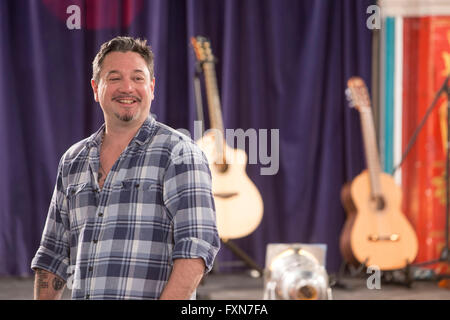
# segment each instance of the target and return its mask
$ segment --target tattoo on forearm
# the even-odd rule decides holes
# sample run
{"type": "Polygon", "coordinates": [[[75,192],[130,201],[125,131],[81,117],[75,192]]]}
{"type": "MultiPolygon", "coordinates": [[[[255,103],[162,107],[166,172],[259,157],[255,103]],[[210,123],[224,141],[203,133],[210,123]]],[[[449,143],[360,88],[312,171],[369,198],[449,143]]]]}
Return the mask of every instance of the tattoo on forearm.
{"type": "Polygon", "coordinates": [[[38,288],[41,289],[47,289],[48,287],[48,273],[42,270],[39,270],[37,271],[38,275],[38,288]]]}
{"type": "Polygon", "coordinates": [[[52,297],[55,293],[55,292],[59,291],[64,288],[65,283],[62,279],[46,271],[41,269],[37,269],[36,271],[35,294],[35,298],[38,299],[44,297],[52,297]],[[52,286],[50,288],[49,284],[51,282],[52,286]]]}
{"type": "Polygon", "coordinates": [[[56,277],[55,277],[52,282],[53,288],[56,291],[58,291],[62,289],[64,285],[64,282],[60,279],[56,277]]]}
{"type": "Polygon", "coordinates": [[[36,272],[35,291],[35,298],[39,298],[43,289],[48,289],[48,273],[40,269],[37,269],[36,272]]]}

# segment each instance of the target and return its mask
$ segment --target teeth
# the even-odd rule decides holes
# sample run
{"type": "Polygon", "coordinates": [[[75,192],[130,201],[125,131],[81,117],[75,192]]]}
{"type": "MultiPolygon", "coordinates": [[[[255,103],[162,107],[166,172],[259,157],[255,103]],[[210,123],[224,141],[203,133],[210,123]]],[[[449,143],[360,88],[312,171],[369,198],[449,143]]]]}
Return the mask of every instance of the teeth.
{"type": "Polygon", "coordinates": [[[121,100],[117,100],[121,103],[126,104],[130,104],[134,103],[134,100],[122,99],[121,100]]]}

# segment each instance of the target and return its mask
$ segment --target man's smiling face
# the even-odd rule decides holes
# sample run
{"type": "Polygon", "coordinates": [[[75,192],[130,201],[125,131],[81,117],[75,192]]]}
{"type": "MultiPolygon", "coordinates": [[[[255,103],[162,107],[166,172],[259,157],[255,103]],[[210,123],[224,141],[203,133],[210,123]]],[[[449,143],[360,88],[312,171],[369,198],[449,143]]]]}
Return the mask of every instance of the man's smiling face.
{"type": "Polygon", "coordinates": [[[95,100],[100,103],[107,123],[111,122],[124,124],[127,123],[140,123],[144,122],[148,115],[150,110],[151,103],[154,97],[154,90],[155,80],[151,78],[145,60],[136,52],[129,51],[125,52],[112,52],[106,55],[102,64],[98,82],[97,84],[94,79],[91,82],[94,92],[95,100]]]}

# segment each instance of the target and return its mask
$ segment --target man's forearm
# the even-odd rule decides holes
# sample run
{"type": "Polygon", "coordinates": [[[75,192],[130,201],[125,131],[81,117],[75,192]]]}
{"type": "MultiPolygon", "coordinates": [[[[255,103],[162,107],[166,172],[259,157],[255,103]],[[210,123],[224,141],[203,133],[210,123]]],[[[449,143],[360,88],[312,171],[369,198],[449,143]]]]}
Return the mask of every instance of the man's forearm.
{"type": "Polygon", "coordinates": [[[65,282],[60,278],[52,273],[42,269],[35,269],[34,300],[57,300],[61,299],[64,287],[65,287],[65,282]]]}
{"type": "Polygon", "coordinates": [[[180,300],[189,299],[192,294],[200,282],[204,274],[205,266],[203,259],[199,258],[194,259],[178,259],[174,260],[173,269],[168,282],[161,295],[160,300],[180,300]]]}

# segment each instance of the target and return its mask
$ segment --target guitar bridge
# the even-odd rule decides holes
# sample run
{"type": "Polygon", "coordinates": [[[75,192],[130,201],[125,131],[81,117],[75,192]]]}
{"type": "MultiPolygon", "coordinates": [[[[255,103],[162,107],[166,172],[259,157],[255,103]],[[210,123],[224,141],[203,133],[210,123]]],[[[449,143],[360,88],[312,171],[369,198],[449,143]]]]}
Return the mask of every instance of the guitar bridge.
{"type": "Polygon", "coordinates": [[[399,234],[383,235],[379,235],[373,234],[368,236],[368,240],[372,242],[386,241],[395,242],[399,241],[400,240],[400,236],[399,234]]]}

